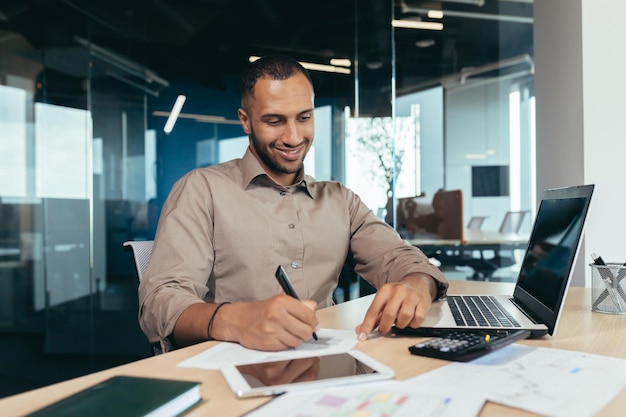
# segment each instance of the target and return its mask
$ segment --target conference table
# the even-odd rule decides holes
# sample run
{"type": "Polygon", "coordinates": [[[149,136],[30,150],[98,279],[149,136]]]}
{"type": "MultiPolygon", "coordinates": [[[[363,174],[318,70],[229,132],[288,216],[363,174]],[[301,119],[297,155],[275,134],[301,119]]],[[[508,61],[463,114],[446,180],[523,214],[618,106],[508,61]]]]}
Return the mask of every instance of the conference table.
{"type": "Polygon", "coordinates": [[[454,238],[448,238],[431,234],[415,234],[404,236],[405,240],[411,244],[418,247],[434,247],[450,249],[456,249],[463,248],[467,250],[478,249],[510,248],[515,249],[525,248],[528,242],[529,235],[522,233],[504,233],[496,231],[485,231],[481,230],[465,229],[462,237],[454,238]]]}
{"type": "MultiPolygon", "coordinates": [[[[487,258],[496,255],[502,251],[514,261],[514,251],[525,251],[528,245],[529,235],[524,233],[504,233],[496,231],[489,231],[469,229],[465,229],[461,238],[446,238],[434,235],[422,235],[418,234],[404,237],[407,242],[421,249],[428,257],[438,259],[440,268],[466,266],[469,260],[481,260],[488,252],[487,258]]],[[[476,274],[468,279],[478,279],[483,280],[494,272],[493,265],[473,262],[473,267],[476,274]]]]}
{"type": "MultiPolygon", "coordinates": [[[[236,399],[219,371],[177,367],[179,363],[210,348],[220,342],[205,342],[199,344],[55,384],[9,397],[0,400],[0,416],[20,416],[74,393],[114,375],[128,375],[201,381],[202,403],[184,416],[240,416],[265,403],[270,398],[236,399]]],[[[517,342],[527,345],[580,351],[626,359],[626,316],[591,312],[591,289],[572,287],[568,293],[558,331],[555,336],[517,342]]],[[[420,338],[404,336],[375,337],[354,347],[395,369],[397,379],[403,380],[448,364],[446,361],[411,355],[406,348],[420,338]]],[[[352,329],[360,322],[372,299],[372,294],[318,311],[318,317],[322,328],[352,329]]],[[[460,294],[493,293],[511,293],[514,285],[509,283],[471,281],[450,281],[450,293],[460,294]]],[[[534,416],[535,414],[494,403],[488,402],[480,413],[480,417],[505,416],[534,416]]],[[[626,409],[626,388],[600,411],[597,417],[623,416],[626,409]]]]}

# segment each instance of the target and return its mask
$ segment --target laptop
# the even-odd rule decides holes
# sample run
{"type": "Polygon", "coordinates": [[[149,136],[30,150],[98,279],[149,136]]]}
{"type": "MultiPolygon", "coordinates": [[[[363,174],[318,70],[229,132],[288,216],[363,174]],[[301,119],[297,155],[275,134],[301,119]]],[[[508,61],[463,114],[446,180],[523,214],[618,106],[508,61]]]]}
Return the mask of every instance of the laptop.
{"type": "Polygon", "coordinates": [[[444,299],[433,303],[421,327],[415,328],[394,329],[395,333],[422,336],[435,336],[462,329],[470,331],[497,330],[530,330],[530,337],[537,337],[555,334],[563,304],[571,278],[574,264],[577,257],[594,186],[593,184],[544,190],[514,290],[512,295],[449,295],[444,299]],[[483,314],[479,310],[490,307],[496,311],[490,314],[483,314]]]}

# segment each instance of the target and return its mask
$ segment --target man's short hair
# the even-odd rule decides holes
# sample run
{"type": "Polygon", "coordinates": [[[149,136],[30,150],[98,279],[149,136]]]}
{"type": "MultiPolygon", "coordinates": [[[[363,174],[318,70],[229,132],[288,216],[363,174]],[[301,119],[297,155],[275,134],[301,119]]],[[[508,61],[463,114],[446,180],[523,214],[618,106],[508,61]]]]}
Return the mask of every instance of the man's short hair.
{"type": "Polygon", "coordinates": [[[296,60],[288,56],[276,55],[262,57],[255,61],[250,63],[243,72],[240,79],[240,94],[242,108],[247,98],[254,95],[254,88],[258,80],[262,78],[268,78],[274,80],[284,80],[293,76],[298,72],[306,76],[312,88],[313,85],[311,77],[308,71],[296,60]]]}

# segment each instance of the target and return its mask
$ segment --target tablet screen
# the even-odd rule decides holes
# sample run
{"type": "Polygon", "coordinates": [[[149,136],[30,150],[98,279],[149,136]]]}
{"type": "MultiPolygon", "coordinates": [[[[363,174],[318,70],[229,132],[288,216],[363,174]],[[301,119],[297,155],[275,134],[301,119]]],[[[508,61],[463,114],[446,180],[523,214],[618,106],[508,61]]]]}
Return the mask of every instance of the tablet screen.
{"type": "Polygon", "coordinates": [[[239,371],[251,388],[269,387],[280,385],[326,380],[358,375],[373,374],[378,372],[357,358],[347,353],[342,353],[318,357],[312,357],[236,366],[239,371]]]}

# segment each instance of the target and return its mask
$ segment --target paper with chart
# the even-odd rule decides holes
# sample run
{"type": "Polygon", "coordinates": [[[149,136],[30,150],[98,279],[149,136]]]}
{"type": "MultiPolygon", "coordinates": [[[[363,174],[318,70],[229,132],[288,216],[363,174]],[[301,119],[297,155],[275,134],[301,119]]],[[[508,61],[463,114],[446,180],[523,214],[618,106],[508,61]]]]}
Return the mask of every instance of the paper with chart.
{"type": "Polygon", "coordinates": [[[320,329],[317,333],[318,341],[311,339],[297,348],[274,352],[260,351],[246,348],[236,343],[224,342],[186,360],[178,364],[177,366],[207,369],[220,369],[224,364],[242,365],[263,362],[293,359],[311,356],[319,356],[346,352],[352,349],[358,342],[356,335],[354,330],[320,329]]]}
{"type": "Polygon", "coordinates": [[[289,392],[274,399],[257,409],[246,415],[246,417],[268,417],[272,416],[291,417],[345,417],[349,416],[370,417],[474,417],[478,415],[483,405],[483,400],[462,394],[451,396],[443,388],[438,394],[424,394],[399,381],[386,381],[386,382],[351,385],[322,389],[289,392]]]}
{"type": "Polygon", "coordinates": [[[477,396],[495,402],[547,416],[560,417],[589,417],[594,415],[616,396],[626,385],[626,360],[574,351],[546,348],[536,348],[514,344],[470,363],[454,363],[405,381],[414,386],[419,392],[436,387],[445,387],[445,391],[451,395],[460,392],[473,392],[477,396]]]}

